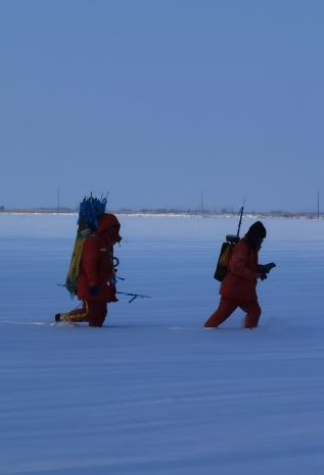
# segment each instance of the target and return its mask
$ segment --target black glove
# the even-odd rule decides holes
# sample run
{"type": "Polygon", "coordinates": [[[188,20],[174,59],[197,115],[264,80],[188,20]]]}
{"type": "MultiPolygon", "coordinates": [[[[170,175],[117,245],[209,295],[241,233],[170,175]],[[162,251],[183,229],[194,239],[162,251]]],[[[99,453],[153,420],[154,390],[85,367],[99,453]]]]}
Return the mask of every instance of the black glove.
{"type": "Polygon", "coordinates": [[[269,264],[262,265],[258,265],[258,271],[263,274],[268,274],[272,268],[276,267],[276,264],[274,263],[267,263],[269,264]]]}
{"type": "Polygon", "coordinates": [[[99,292],[99,286],[97,285],[92,285],[94,286],[90,286],[89,290],[89,294],[92,296],[94,296],[98,294],[99,292]]]}

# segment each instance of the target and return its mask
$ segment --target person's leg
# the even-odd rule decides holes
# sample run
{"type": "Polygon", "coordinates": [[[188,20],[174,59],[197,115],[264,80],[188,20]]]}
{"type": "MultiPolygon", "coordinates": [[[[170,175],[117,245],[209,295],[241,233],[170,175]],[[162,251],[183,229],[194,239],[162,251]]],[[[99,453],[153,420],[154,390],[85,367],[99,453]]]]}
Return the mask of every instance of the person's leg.
{"type": "Polygon", "coordinates": [[[250,302],[245,302],[240,304],[240,308],[247,313],[246,314],[246,315],[244,323],[244,327],[247,328],[254,328],[258,326],[259,319],[261,314],[261,309],[259,303],[256,301],[252,301],[250,302]]]}
{"type": "Polygon", "coordinates": [[[105,302],[87,301],[89,310],[88,316],[89,318],[89,326],[98,327],[102,327],[103,324],[105,320],[107,313],[107,303],[105,302]]]}
{"type": "Polygon", "coordinates": [[[204,327],[208,328],[213,327],[217,327],[225,321],[234,311],[238,306],[238,302],[235,300],[227,299],[223,297],[221,297],[221,298],[218,309],[211,315],[209,319],[205,322],[204,327]]]}
{"type": "Polygon", "coordinates": [[[57,314],[55,317],[56,322],[68,322],[72,323],[83,322],[88,322],[88,306],[86,301],[84,301],[81,308],[78,308],[66,313],[57,314]]]}

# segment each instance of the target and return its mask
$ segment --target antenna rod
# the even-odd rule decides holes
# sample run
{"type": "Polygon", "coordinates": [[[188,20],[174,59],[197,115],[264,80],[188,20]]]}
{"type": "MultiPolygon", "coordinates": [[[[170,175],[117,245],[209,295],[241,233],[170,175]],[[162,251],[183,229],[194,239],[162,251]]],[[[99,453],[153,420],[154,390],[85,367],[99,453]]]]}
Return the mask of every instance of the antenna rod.
{"type": "Polygon", "coordinates": [[[238,227],[237,233],[237,237],[239,237],[240,229],[242,221],[243,213],[244,212],[245,198],[244,199],[243,204],[240,210],[240,217],[238,227]]]}

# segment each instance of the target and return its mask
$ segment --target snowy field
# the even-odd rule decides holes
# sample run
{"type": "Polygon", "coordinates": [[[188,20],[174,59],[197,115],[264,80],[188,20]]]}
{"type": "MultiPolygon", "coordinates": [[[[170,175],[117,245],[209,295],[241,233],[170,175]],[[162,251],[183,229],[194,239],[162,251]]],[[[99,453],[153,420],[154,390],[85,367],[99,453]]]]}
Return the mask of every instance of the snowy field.
{"type": "MultiPolygon", "coordinates": [[[[253,331],[240,329],[243,316],[239,311],[219,330],[202,329],[203,324],[218,304],[218,285],[212,277],[220,246],[225,234],[236,232],[238,219],[190,217],[121,217],[123,242],[115,251],[120,260],[120,291],[147,294],[151,299],[137,299],[132,303],[122,294],[118,303],[111,305],[104,329],[90,328],[85,325],[50,325],[56,312],[69,310],[78,305],[59,284],[64,282],[76,231],[76,216],[19,216],[2,214],[0,220],[1,299],[0,304],[0,474],[9,475],[165,475],[324,475],[324,220],[265,219],[268,235],[260,254],[260,262],[277,262],[268,280],[259,284],[259,296],[263,312],[259,328],[253,331]]],[[[243,234],[253,221],[245,218],[242,227],[243,234]]]]}

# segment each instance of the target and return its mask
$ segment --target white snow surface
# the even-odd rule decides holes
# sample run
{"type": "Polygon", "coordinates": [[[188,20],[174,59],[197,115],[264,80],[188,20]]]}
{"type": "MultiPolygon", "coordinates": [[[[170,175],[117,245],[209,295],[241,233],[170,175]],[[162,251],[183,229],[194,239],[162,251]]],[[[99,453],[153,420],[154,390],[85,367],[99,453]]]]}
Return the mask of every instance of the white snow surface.
{"type": "MultiPolygon", "coordinates": [[[[149,474],[192,475],[299,475],[324,473],[324,293],[324,220],[266,219],[268,236],[260,253],[260,262],[276,261],[277,265],[268,280],[259,284],[259,297],[263,312],[259,328],[251,331],[241,329],[243,313],[237,312],[219,329],[203,329],[203,324],[218,304],[218,284],[212,278],[221,243],[227,233],[235,234],[238,220],[231,218],[121,216],[123,243],[115,251],[120,260],[119,275],[127,280],[119,282],[119,291],[149,294],[151,299],[136,299],[132,304],[121,294],[119,303],[109,305],[109,317],[102,329],[79,325],[51,325],[55,313],[71,309],[78,304],[59,284],[64,282],[76,231],[76,216],[34,216],[0,215],[0,260],[1,264],[0,337],[0,475],[144,475],[149,474]]],[[[245,218],[241,235],[254,221],[245,218]]]]}

